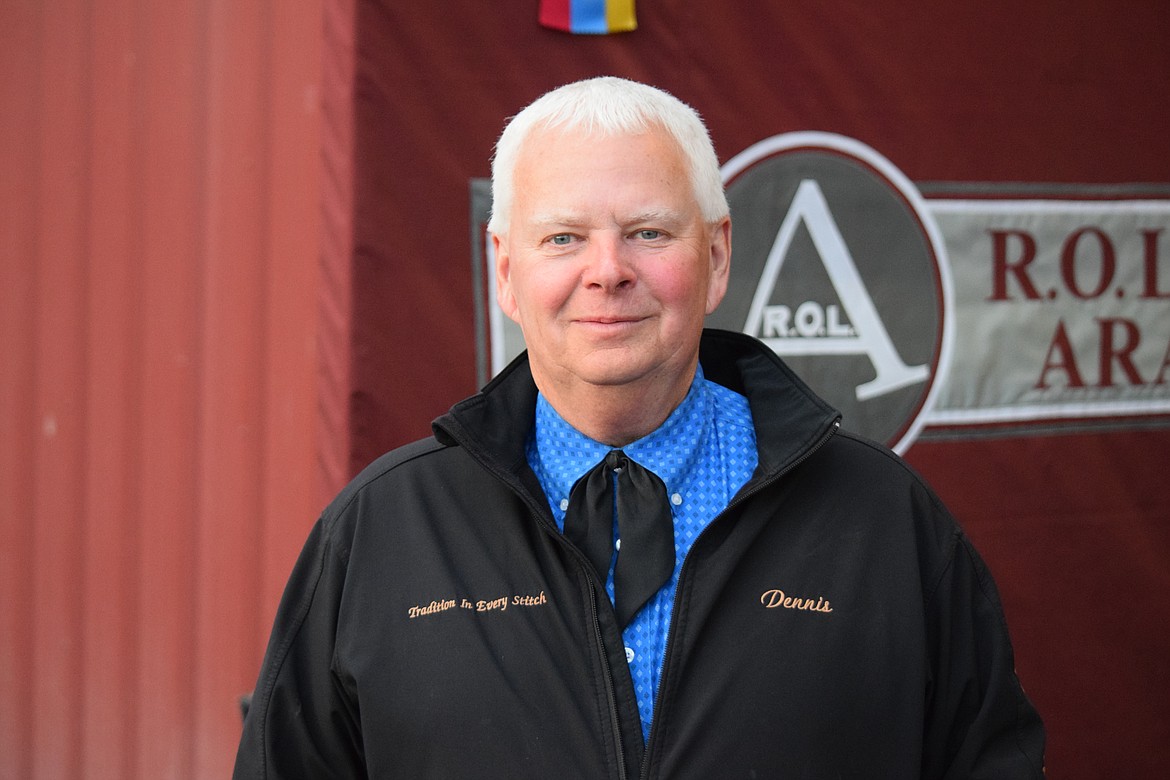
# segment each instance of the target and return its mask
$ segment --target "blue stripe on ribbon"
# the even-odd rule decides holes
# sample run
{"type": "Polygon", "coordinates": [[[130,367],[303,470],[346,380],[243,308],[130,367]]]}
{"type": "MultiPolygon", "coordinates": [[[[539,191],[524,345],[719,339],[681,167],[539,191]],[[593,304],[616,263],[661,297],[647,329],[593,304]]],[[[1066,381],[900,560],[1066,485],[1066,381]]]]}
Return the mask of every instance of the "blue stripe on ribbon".
{"type": "Polygon", "coordinates": [[[606,14],[606,0],[571,0],[570,7],[570,25],[572,33],[599,34],[609,33],[606,14]]]}

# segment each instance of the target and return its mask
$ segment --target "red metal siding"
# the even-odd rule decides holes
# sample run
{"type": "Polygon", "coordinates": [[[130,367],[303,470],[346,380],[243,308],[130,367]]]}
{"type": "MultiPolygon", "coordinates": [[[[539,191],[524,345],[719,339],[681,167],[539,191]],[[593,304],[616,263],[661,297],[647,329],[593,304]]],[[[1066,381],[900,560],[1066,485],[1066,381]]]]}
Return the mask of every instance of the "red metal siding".
{"type": "Polygon", "coordinates": [[[317,357],[322,3],[93,0],[47,4],[34,0],[8,0],[0,11],[0,427],[0,778],[219,778],[228,775],[239,730],[238,697],[252,686],[276,599],[309,524],[332,489],[318,469],[317,357]]]}

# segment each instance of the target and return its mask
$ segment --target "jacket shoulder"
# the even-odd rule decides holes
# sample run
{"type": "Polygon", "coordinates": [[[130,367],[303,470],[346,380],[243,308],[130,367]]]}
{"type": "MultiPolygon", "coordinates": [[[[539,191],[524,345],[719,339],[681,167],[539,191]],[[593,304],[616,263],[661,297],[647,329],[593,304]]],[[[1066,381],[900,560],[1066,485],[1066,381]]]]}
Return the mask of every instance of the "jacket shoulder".
{"type": "Polygon", "coordinates": [[[400,470],[427,460],[436,454],[451,449],[451,445],[442,443],[431,436],[402,446],[385,453],[373,461],[362,470],[343,488],[326,508],[322,515],[322,520],[327,527],[339,517],[347,513],[361,497],[373,487],[400,470]]]}
{"type": "Polygon", "coordinates": [[[931,486],[914,467],[887,447],[843,428],[817,454],[824,466],[819,472],[833,474],[835,484],[825,490],[840,489],[849,495],[863,497],[870,518],[892,530],[900,528],[915,537],[922,572],[925,576],[924,586],[929,591],[961,547],[969,544],[961,525],[931,486]]]}
{"type": "Polygon", "coordinates": [[[847,473],[851,479],[893,481],[896,485],[912,487],[923,491],[930,501],[939,510],[946,514],[946,508],[931,487],[918,471],[899,455],[884,445],[842,427],[830,441],[825,449],[835,457],[845,460],[851,468],[847,473]]]}

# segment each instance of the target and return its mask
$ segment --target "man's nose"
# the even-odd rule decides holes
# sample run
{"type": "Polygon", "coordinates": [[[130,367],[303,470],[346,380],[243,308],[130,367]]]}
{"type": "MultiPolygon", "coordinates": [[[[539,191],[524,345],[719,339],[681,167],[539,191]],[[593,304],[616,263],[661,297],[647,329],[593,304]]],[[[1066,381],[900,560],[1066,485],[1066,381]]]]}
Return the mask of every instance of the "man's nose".
{"type": "Polygon", "coordinates": [[[586,256],[586,265],[583,280],[587,286],[601,288],[607,291],[616,290],[633,284],[635,276],[628,248],[619,236],[605,234],[592,237],[586,256]]]}

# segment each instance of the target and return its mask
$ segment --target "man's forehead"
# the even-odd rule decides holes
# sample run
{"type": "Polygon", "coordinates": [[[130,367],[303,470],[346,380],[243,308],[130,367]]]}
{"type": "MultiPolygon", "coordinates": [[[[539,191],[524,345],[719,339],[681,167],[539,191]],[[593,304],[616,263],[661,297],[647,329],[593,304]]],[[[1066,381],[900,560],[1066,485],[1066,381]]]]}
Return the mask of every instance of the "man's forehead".
{"type": "Polygon", "coordinates": [[[594,128],[553,125],[537,125],[530,130],[519,149],[519,160],[548,153],[557,153],[566,149],[577,149],[586,152],[599,144],[612,141],[623,142],[638,139],[658,142],[683,159],[682,149],[677,139],[662,125],[651,124],[640,128],[606,130],[594,128]]]}
{"type": "Polygon", "coordinates": [[[606,225],[634,226],[653,223],[662,228],[670,228],[693,221],[699,206],[695,200],[685,162],[677,143],[664,129],[610,133],[557,127],[535,127],[522,148],[514,172],[515,191],[510,218],[534,230],[606,225]]]}

